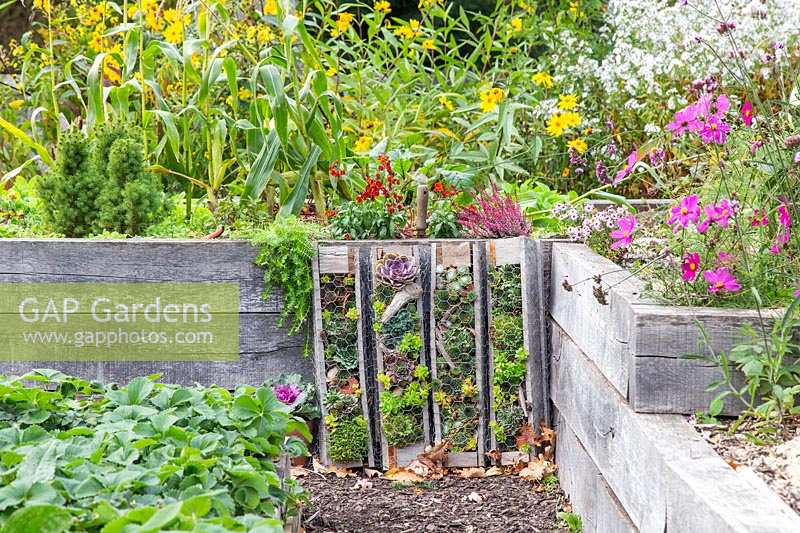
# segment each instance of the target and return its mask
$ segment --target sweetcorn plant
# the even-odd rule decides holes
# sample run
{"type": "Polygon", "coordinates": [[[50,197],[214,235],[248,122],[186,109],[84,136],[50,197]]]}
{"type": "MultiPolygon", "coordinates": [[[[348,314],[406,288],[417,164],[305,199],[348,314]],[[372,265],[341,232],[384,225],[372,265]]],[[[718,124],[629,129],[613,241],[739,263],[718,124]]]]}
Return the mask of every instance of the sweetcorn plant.
{"type": "Polygon", "coordinates": [[[123,388],[92,383],[53,371],[40,370],[19,378],[0,378],[0,450],[6,459],[0,467],[0,520],[10,532],[27,530],[26,520],[47,520],[53,531],[118,531],[141,527],[174,530],[212,529],[227,532],[255,528],[267,532],[283,532],[282,518],[295,513],[304,493],[292,480],[280,480],[275,463],[280,454],[302,455],[307,453],[301,439],[286,436],[295,431],[311,439],[304,423],[288,414],[288,408],[277,400],[270,388],[239,387],[234,393],[217,387],[183,387],[157,383],[147,378],[136,378],[123,388]],[[23,379],[35,381],[38,386],[25,386],[23,379]]]}

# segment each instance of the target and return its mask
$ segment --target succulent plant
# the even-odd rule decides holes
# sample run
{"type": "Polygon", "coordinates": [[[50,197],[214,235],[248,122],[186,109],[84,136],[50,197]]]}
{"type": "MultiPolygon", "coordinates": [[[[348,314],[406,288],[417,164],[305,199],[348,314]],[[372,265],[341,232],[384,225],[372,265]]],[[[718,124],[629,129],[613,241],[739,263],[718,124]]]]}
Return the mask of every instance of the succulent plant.
{"type": "Polygon", "coordinates": [[[398,290],[409,284],[414,282],[417,274],[418,268],[412,259],[404,255],[393,253],[388,253],[378,262],[377,269],[377,277],[383,282],[398,290]]]}

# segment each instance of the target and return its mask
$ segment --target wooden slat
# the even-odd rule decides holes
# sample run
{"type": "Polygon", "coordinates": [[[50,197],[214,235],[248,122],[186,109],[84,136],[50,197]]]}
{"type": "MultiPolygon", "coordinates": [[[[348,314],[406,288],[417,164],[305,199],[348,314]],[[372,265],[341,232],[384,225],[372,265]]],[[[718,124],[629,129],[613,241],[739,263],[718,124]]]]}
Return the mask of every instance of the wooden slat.
{"type": "Polygon", "coordinates": [[[522,237],[513,237],[515,238],[497,239],[489,240],[489,264],[493,266],[499,266],[511,264],[521,264],[522,256],[523,241],[528,238],[522,237]]]}
{"type": "Polygon", "coordinates": [[[370,308],[371,292],[364,292],[370,282],[362,283],[362,277],[365,273],[361,266],[361,254],[369,252],[364,249],[356,249],[355,260],[356,269],[355,276],[355,308],[358,312],[357,335],[357,342],[359,373],[359,383],[362,388],[361,401],[363,415],[367,423],[367,465],[373,468],[377,465],[375,454],[375,442],[373,434],[375,430],[374,424],[370,423],[372,419],[372,411],[375,407],[372,396],[366,392],[365,388],[369,379],[375,379],[369,372],[369,367],[373,365],[372,360],[368,358],[366,346],[374,345],[374,341],[370,345],[367,337],[367,331],[372,331],[372,321],[371,314],[365,316],[364,309],[370,308]]]}
{"type": "Polygon", "coordinates": [[[319,267],[320,272],[324,274],[328,273],[337,274],[351,273],[354,271],[353,256],[352,251],[356,248],[346,245],[322,245],[318,245],[319,267]]]}
{"type": "Polygon", "coordinates": [[[492,376],[493,376],[493,357],[489,331],[490,325],[490,294],[488,280],[488,245],[484,243],[476,243],[473,247],[473,272],[476,293],[475,308],[476,355],[478,362],[478,368],[476,384],[479,397],[479,416],[478,441],[479,463],[484,464],[486,460],[485,453],[495,448],[495,439],[490,425],[494,420],[492,376]]]}
{"type": "Polygon", "coordinates": [[[551,393],[556,407],[628,514],[639,531],[715,533],[722,531],[772,533],[800,530],[800,518],[786,505],[753,486],[749,480],[739,475],[720,458],[682,416],[635,413],[594,364],[565,332],[554,326],[551,393]]]}
{"type": "Polygon", "coordinates": [[[557,431],[558,437],[556,455],[559,482],[562,489],[569,498],[575,512],[581,516],[584,533],[638,533],[639,531],[631,520],[585,449],[567,423],[559,416],[557,431]]]}
{"type": "Polygon", "coordinates": [[[322,316],[320,273],[319,260],[321,256],[318,249],[317,257],[312,260],[313,300],[312,304],[313,350],[314,372],[318,403],[321,415],[321,422],[319,426],[317,442],[318,453],[321,464],[326,465],[331,464],[328,454],[329,431],[324,421],[328,414],[324,399],[327,392],[327,378],[326,373],[323,337],[324,331],[322,316]]]}

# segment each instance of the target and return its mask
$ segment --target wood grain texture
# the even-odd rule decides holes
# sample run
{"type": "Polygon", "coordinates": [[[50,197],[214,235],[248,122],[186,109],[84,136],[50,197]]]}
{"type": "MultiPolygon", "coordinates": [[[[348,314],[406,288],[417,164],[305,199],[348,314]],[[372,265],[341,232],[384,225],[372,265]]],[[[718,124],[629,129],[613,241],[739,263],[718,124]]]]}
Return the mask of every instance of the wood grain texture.
{"type": "MultiPolygon", "coordinates": [[[[597,366],[618,392],[626,398],[637,412],[690,414],[707,408],[716,393],[704,391],[707,386],[722,377],[722,370],[708,361],[687,358],[689,354],[710,355],[710,350],[702,343],[704,329],[715,352],[727,351],[745,338],[740,329],[745,325],[768,329],[780,314],[778,310],[743,310],[661,305],[643,296],[644,282],[581,244],[554,243],[552,260],[551,315],[597,366]],[[596,298],[594,276],[602,276],[601,288],[605,293],[605,305],[596,298]],[[571,290],[565,289],[564,280],[569,284],[571,290]]],[[[742,407],[734,398],[728,397],[722,414],[736,415],[742,407]]],[[[741,384],[742,376],[737,374],[734,381],[741,384]]]]}
{"type": "Polygon", "coordinates": [[[563,330],[554,325],[551,393],[556,407],[626,511],[631,520],[640,531],[675,533],[690,531],[698,533],[741,532],[777,533],[800,530],[800,518],[787,505],[754,486],[750,480],[731,469],[681,416],[635,413],[598,368],[563,330]]]}
{"type": "Polygon", "coordinates": [[[240,285],[239,331],[240,339],[240,359],[236,361],[157,361],[75,362],[66,361],[0,362],[0,374],[18,374],[34,368],[50,367],[85,378],[124,383],[136,376],[162,372],[164,382],[214,384],[231,388],[241,384],[259,385],[267,379],[283,372],[300,372],[307,380],[313,377],[312,361],[304,356],[305,334],[289,335],[278,316],[283,306],[281,294],[275,290],[265,302],[261,296],[263,289],[263,271],[253,263],[258,251],[249,242],[228,240],[198,241],[135,239],[117,240],[50,239],[1,239],[0,244],[0,283],[45,282],[102,282],[106,283],[171,282],[234,282],[240,285]]]}
{"type": "Polygon", "coordinates": [[[560,486],[569,498],[575,512],[581,516],[584,533],[638,533],[639,531],[631,520],[585,449],[567,423],[558,415],[557,431],[558,435],[556,454],[560,486]]]}

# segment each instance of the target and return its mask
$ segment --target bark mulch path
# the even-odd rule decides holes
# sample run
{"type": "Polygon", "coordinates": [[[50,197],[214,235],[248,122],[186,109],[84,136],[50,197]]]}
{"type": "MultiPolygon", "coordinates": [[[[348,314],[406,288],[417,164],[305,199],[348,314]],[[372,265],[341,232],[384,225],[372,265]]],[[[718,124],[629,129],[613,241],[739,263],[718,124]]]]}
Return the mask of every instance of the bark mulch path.
{"type": "Polygon", "coordinates": [[[779,431],[766,433],[760,428],[751,423],[746,422],[734,433],[729,432],[734,420],[721,420],[719,424],[701,424],[692,417],[695,427],[729,465],[736,470],[750,468],[763,479],[777,495],[783,499],[794,511],[800,513],[800,415],[786,419],[779,431]]]}
{"type": "Polygon", "coordinates": [[[339,478],[332,474],[310,473],[299,480],[309,493],[311,503],[303,511],[303,524],[307,533],[338,532],[400,533],[453,532],[469,533],[568,532],[556,515],[566,505],[564,496],[557,486],[548,491],[535,491],[533,484],[516,476],[498,476],[475,479],[465,479],[452,475],[436,480],[404,486],[390,480],[378,478],[347,477],[339,478]]]}

